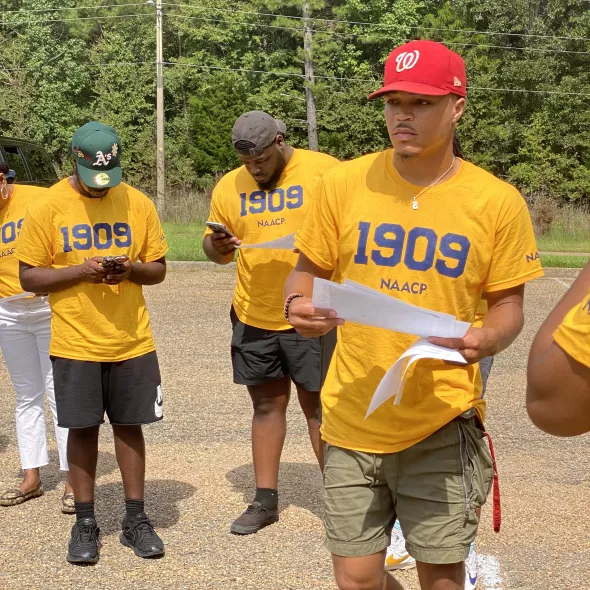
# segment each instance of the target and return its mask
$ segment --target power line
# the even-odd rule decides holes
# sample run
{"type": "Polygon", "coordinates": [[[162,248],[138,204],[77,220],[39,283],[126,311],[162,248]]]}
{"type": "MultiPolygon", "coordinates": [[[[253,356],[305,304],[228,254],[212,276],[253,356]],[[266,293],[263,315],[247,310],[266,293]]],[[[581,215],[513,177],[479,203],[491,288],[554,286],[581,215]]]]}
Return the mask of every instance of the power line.
{"type": "MultiPolygon", "coordinates": [[[[197,69],[227,71],[249,73],[254,73],[266,75],[273,75],[281,77],[292,77],[305,78],[304,74],[289,72],[279,72],[241,68],[230,68],[218,66],[209,66],[198,64],[178,62],[164,62],[164,65],[171,66],[192,67],[197,69]]],[[[468,90],[523,93],[540,94],[547,94],[569,96],[573,96],[590,97],[590,93],[561,92],[559,91],[499,88],[468,86],[468,90]]],[[[358,82],[363,83],[381,84],[383,80],[373,79],[365,79],[342,77],[315,75],[316,78],[325,80],[358,82]]]]}
{"type": "MultiPolygon", "coordinates": [[[[478,49],[497,49],[519,51],[527,51],[543,53],[561,53],[568,54],[589,55],[590,51],[580,51],[545,48],[519,47],[470,43],[447,42],[443,40],[444,45],[462,47],[472,47],[478,49]]],[[[233,20],[221,19],[182,15],[166,14],[167,18],[185,19],[224,24],[228,24],[253,28],[263,28],[292,31],[303,34],[303,29],[298,27],[288,27],[258,23],[237,22],[233,20]]],[[[330,35],[354,38],[365,38],[388,39],[388,37],[371,33],[343,33],[335,31],[328,31],[314,30],[314,35],[330,35]]],[[[410,41],[414,39],[402,39],[405,41],[410,41]]]]}
{"type": "Polygon", "coordinates": [[[93,20],[114,19],[153,16],[151,13],[135,13],[137,14],[125,15],[110,15],[98,16],[78,17],[59,19],[43,19],[37,20],[15,21],[0,21],[0,25],[13,25],[34,24],[55,23],[75,21],[93,20]]]}
{"type": "MultiPolygon", "coordinates": [[[[545,39],[590,41],[590,37],[577,37],[546,35],[523,33],[513,33],[505,31],[484,31],[460,29],[453,29],[437,28],[417,26],[405,26],[411,30],[424,30],[442,32],[447,32],[493,36],[498,35],[545,39]]],[[[192,5],[163,2],[163,6],[170,6],[208,11],[221,12],[232,14],[236,13],[245,14],[256,16],[264,16],[297,20],[302,20],[304,17],[282,14],[217,8],[192,5]]],[[[359,21],[351,21],[336,19],[330,19],[315,17],[309,19],[314,22],[324,22],[330,24],[348,24],[373,27],[378,28],[386,28],[390,25],[359,21]]]]}
{"type": "Polygon", "coordinates": [[[145,3],[134,3],[130,4],[109,5],[87,6],[64,7],[54,8],[32,9],[23,9],[6,11],[2,11],[2,14],[9,14],[13,13],[26,14],[33,13],[50,12],[74,10],[97,10],[128,7],[145,6],[145,3]]]}
{"type": "MultiPolygon", "coordinates": [[[[252,73],[271,76],[305,78],[304,74],[292,72],[281,72],[242,68],[233,68],[218,66],[206,65],[182,62],[163,62],[164,66],[187,67],[198,69],[217,71],[226,71],[242,73],[252,73]]],[[[515,88],[501,88],[468,86],[468,91],[503,92],[510,93],[541,94],[586,97],[590,98],[590,93],[585,93],[567,92],[548,90],[539,90],[515,88]]],[[[134,65],[135,66],[154,66],[156,61],[128,61],[124,62],[117,62],[90,64],[84,67],[88,69],[109,68],[134,65]]],[[[316,75],[315,77],[324,80],[342,82],[355,82],[378,85],[382,83],[382,80],[376,79],[366,79],[346,77],[316,75]]],[[[24,68],[4,68],[0,66],[0,71],[18,71],[20,72],[38,70],[38,67],[24,68]]]]}

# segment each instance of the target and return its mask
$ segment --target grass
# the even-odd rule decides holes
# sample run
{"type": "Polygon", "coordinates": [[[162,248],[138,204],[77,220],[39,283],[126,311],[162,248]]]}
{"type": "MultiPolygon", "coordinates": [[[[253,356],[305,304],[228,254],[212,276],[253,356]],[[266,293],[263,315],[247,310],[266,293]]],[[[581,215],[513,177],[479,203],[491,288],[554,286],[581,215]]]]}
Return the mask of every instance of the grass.
{"type": "Polygon", "coordinates": [[[589,259],[589,258],[582,256],[575,256],[545,255],[541,255],[541,262],[544,268],[581,268],[585,266],[589,259]]]}
{"type": "Polygon", "coordinates": [[[545,235],[538,237],[537,244],[540,251],[559,252],[590,252],[590,229],[586,227],[577,227],[573,230],[564,226],[564,223],[558,222],[551,227],[551,228],[545,235]]]}
{"type": "Polygon", "coordinates": [[[178,261],[203,261],[208,260],[202,249],[203,234],[205,226],[204,222],[194,222],[186,224],[182,224],[173,222],[163,222],[164,229],[169,247],[168,259],[178,261]]]}

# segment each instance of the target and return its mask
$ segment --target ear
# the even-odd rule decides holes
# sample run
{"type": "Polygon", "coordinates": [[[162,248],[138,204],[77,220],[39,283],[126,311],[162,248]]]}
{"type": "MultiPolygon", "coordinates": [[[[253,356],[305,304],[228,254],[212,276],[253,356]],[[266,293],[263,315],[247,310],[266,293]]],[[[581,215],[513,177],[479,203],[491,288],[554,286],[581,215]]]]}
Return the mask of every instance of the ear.
{"type": "Polygon", "coordinates": [[[454,101],[453,112],[453,123],[456,124],[462,116],[464,111],[466,99],[461,97],[454,101]]]}
{"type": "Polygon", "coordinates": [[[279,135],[277,135],[276,140],[276,146],[280,149],[284,148],[285,144],[285,142],[283,136],[279,135]]]}

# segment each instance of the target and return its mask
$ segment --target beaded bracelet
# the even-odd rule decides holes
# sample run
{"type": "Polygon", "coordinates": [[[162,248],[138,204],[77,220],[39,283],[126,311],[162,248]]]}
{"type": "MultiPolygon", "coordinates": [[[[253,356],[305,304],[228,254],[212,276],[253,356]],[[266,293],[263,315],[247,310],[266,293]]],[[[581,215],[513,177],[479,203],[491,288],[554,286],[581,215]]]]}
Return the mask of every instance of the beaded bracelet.
{"type": "Polygon", "coordinates": [[[299,293],[293,293],[286,298],[284,306],[284,315],[287,321],[289,321],[289,309],[290,305],[294,299],[301,297],[304,297],[304,295],[299,293]]]}

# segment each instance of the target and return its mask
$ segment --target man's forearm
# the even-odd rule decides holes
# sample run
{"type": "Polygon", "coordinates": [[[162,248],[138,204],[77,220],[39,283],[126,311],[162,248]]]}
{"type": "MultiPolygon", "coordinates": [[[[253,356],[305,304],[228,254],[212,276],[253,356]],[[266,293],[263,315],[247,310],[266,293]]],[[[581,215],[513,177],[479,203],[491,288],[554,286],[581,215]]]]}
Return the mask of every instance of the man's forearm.
{"type": "Polygon", "coordinates": [[[284,286],[284,296],[285,298],[294,293],[299,293],[307,297],[312,297],[313,291],[313,285],[314,275],[308,272],[294,269],[287,279],[284,286]]]}
{"type": "Polygon", "coordinates": [[[490,329],[494,331],[494,346],[493,355],[497,354],[509,347],[519,335],[523,327],[524,321],[524,317],[521,304],[506,302],[490,308],[482,327],[486,329],[490,329]]]}
{"type": "Polygon", "coordinates": [[[210,242],[210,236],[206,236],[203,242],[203,250],[206,256],[212,261],[217,264],[222,265],[226,265],[232,262],[234,258],[235,251],[227,255],[223,255],[218,252],[213,247],[210,242]]]}
{"type": "Polygon", "coordinates": [[[80,265],[77,265],[58,269],[49,267],[29,267],[24,270],[21,266],[20,273],[20,279],[21,285],[24,290],[29,292],[42,294],[56,292],[69,288],[81,282],[82,278],[80,265]]]}
{"type": "Polygon", "coordinates": [[[128,280],[140,285],[153,285],[158,284],[164,281],[166,274],[166,265],[165,260],[154,261],[145,263],[135,262],[131,263],[131,271],[128,280]]]}

